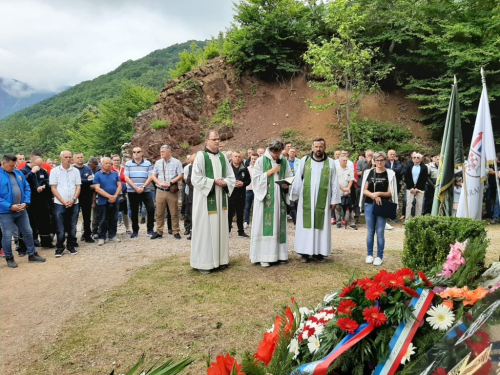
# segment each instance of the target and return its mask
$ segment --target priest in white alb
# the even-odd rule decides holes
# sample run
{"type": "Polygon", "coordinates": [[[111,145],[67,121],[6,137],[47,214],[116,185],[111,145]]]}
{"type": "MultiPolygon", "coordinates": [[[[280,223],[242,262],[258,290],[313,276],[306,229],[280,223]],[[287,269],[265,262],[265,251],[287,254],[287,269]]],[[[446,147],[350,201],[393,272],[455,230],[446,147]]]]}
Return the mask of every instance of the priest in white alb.
{"type": "Polygon", "coordinates": [[[259,263],[263,267],[269,267],[271,263],[288,263],[287,231],[287,204],[289,204],[288,196],[290,186],[285,183],[279,185],[274,182],[293,177],[293,173],[286,159],[282,157],[281,153],[285,145],[280,141],[273,141],[266,150],[263,156],[259,157],[255,164],[252,179],[252,185],[254,193],[253,219],[251,236],[250,259],[252,263],[259,263]]]}
{"type": "Polygon", "coordinates": [[[225,155],[219,151],[219,134],[213,130],[209,130],[207,134],[205,149],[197,153],[192,169],[191,181],[194,188],[192,215],[191,266],[203,273],[209,273],[213,270],[228,265],[229,261],[229,242],[228,213],[227,209],[228,197],[232,192],[236,182],[233,170],[225,155]]]}
{"type": "Polygon", "coordinates": [[[330,222],[331,212],[340,201],[341,197],[334,160],[326,156],[326,141],[322,138],[318,138],[313,141],[312,152],[302,159],[295,177],[290,194],[291,201],[298,201],[294,250],[301,255],[301,262],[307,263],[311,256],[318,261],[324,261],[326,257],[330,255],[332,250],[331,235],[331,226],[330,222]]]}

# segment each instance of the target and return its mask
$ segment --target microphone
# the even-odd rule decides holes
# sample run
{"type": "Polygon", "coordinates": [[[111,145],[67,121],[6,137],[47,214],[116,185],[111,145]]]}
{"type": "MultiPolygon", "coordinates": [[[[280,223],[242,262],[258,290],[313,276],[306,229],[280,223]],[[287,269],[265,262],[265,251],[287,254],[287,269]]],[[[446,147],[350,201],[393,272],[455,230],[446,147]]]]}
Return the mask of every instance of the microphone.
{"type": "Polygon", "coordinates": [[[279,158],[276,160],[276,162],[278,165],[281,164],[282,160],[283,159],[279,158]]]}

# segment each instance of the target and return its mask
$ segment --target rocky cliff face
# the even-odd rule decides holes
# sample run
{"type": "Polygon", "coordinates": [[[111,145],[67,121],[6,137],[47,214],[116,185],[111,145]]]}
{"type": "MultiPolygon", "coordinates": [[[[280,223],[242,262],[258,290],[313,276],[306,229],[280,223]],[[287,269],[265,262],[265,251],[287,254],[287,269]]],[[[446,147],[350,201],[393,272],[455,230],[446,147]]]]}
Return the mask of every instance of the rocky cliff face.
{"type": "MultiPolygon", "coordinates": [[[[180,157],[189,147],[200,144],[204,139],[205,133],[219,105],[223,100],[227,99],[231,102],[237,101],[237,90],[239,85],[234,68],[229,65],[220,57],[203,66],[167,83],[165,87],[160,93],[157,101],[152,108],[141,112],[134,120],[134,134],[129,147],[142,146],[145,156],[154,160],[158,159],[161,145],[167,144],[172,148],[172,152],[175,157],[180,157]],[[152,129],[151,124],[156,120],[167,121],[167,127],[160,129],[152,129]]],[[[224,140],[232,137],[233,133],[230,128],[222,126],[220,130],[221,139],[224,140]]]]}

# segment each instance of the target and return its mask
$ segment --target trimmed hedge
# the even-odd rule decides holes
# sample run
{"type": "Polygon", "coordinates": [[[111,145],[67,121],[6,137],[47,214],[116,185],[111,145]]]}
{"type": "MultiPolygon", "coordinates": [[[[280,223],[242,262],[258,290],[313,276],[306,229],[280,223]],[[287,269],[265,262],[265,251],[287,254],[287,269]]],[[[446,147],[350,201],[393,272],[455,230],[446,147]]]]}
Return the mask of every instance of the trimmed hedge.
{"type": "Polygon", "coordinates": [[[405,239],[402,260],[404,266],[416,270],[429,271],[436,266],[440,267],[445,262],[450,250],[450,244],[454,244],[456,240],[463,242],[468,238],[473,239],[478,238],[482,242],[486,241],[485,222],[465,218],[426,216],[420,217],[412,218],[405,226],[405,239]]]}

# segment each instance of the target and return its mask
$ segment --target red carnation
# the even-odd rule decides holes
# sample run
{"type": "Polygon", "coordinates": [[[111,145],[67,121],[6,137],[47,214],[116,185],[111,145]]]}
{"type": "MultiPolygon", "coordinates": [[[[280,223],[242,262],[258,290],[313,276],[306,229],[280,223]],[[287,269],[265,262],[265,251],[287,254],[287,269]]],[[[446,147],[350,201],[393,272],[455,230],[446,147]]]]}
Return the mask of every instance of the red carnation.
{"type": "Polygon", "coordinates": [[[381,295],[385,294],[385,290],[384,286],[380,284],[376,284],[366,291],[366,298],[370,300],[375,301],[379,299],[381,295]]]}
{"type": "Polygon", "coordinates": [[[339,295],[340,298],[346,297],[355,287],[354,285],[350,285],[343,288],[342,291],[339,295]]]}
{"type": "Polygon", "coordinates": [[[406,293],[412,297],[414,297],[418,298],[419,296],[419,295],[414,289],[407,287],[404,286],[400,288],[406,293]]]}
{"type": "Polygon", "coordinates": [[[434,284],[428,280],[425,274],[421,271],[417,271],[420,279],[424,284],[428,286],[432,286],[434,284]]]}
{"type": "Polygon", "coordinates": [[[374,307],[367,308],[363,311],[364,319],[367,322],[372,324],[376,327],[383,326],[381,325],[385,324],[387,319],[384,313],[379,311],[379,308],[376,306],[372,306],[374,307]]]}
{"type": "Polygon", "coordinates": [[[390,273],[385,276],[382,279],[381,283],[385,285],[386,287],[390,287],[394,289],[404,286],[405,283],[403,277],[392,273],[390,273]]]}
{"type": "Polygon", "coordinates": [[[359,280],[358,281],[358,286],[360,286],[365,291],[374,285],[379,283],[373,281],[371,278],[367,277],[364,278],[359,280]]]}
{"type": "Polygon", "coordinates": [[[381,282],[382,278],[387,275],[390,274],[385,270],[381,270],[374,276],[373,280],[376,282],[381,282]]]}
{"type": "Polygon", "coordinates": [[[357,306],[356,303],[350,300],[344,300],[339,303],[337,310],[338,314],[352,315],[351,314],[352,310],[357,306]]]}
{"type": "Polygon", "coordinates": [[[448,374],[447,370],[443,369],[445,368],[440,367],[438,368],[434,371],[432,375],[446,375],[448,374]]]}
{"type": "Polygon", "coordinates": [[[396,273],[396,275],[402,276],[404,278],[405,282],[410,282],[414,280],[415,273],[410,269],[408,268],[404,268],[399,270],[396,273]]]}
{"type": "Polygon", "coordinates": [[[337,321],[337,324],[340,328],[341,329],[348,332],[348,333],[353,334],[355,330],[359,327],[355,320],[348,318],[342,318],[337,321]]]}

